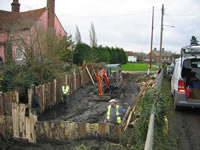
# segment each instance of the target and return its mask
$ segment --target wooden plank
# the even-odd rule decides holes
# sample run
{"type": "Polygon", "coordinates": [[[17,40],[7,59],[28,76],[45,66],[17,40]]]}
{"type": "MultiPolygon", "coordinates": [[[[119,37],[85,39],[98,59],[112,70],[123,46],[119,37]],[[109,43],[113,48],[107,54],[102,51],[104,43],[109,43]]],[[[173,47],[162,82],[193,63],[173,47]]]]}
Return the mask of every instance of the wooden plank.
{"type": "Polygon", "coordinates": [[[11,116],[12,116],[12,93],[14,92],[8,92],[8,99],[6,99],[7,105],[8,114],[6,115],[11,116]]]}
{"type": "Polygon", "coordinates": [[[26,134],[25,135],[26,137],[30,142],[31,138],[30,132],[31,134],[30,129],[30,118],[29,117],[25,117],[26,125],[26,134]]]}
{"type": "Polygon", "coordinates": [[[56,104],[59,104],[61,100],[61,95],[60,97],[61,92],[60,79],[57,79],[56,86],[56,104]]]}
{"type": "Polygon", "coordinates": [[[16,90],[15,92],[16,99],[16,103],[19,103],[19,94],[16,90]]]}
{"type": "Polygon", "coordinates": [[[65,84],[68,84],[68,75],[65,75],[65,84]]]}
{"type": "Polygon", "coordinates": [[[29,115],[31,113],[31,109],[32,101],[32,96],[33,92],[32,89],[28,89],[28,103],[29,115]]]}
{"type": "Polygon", "coordinates": [[[131,111],[129,115],[128,119],[126,123],[126,125],[124,129],[124,132],[126,130],[131,120],[132,116],[133,112],[134,113],[136,106],[136,104],[131,111]]]}
{"type": "Polygon", "coordinates": [[[80,73],[76,74],[76,82],[77,80],[76,85],[76,86],[78,90],[81,86],[80,85],[81,80],[80,82],[80,73]]]}
{"type": "Polygon", "coordinates": [[[36,143],[36,138],[35,125],[37,121],[37,116],[31,113],[30,116],[30,140],[29,138],[30,141],[28,142],[35,143],[36,143]]]}
{"type": "Polygon", "coordinates": [[[25,111],[26,107],[25,109],[25,104],[19,104],[19,136],[25,138],[26,134],[25,133],[26,128],[25,115],[25,111]]]}
{"type": "Polygon", "coordinates": [[[12,114],[13,126],[13,136],[15,137],[19,137],[19,114],[18,116],[19,112],[18,114],[18,108],[19,108],[18,104],[14,103],[12,104],[12,108],[13,116],[12,114]]]}
{"type": "Polygon", "coordinates": [[[95,84],[93,79],[86,65],[86,70],[94,86],[94,84],[95,84]]]}
{"type": "Polygon", "coordinates": [[[85,88],[85,83],[84,78],[82,70],[80,73],[81,77],[81,87],[85,88]]]}
{"type": "Polygon", "coordinates": [[[122,127],[124,127],[125,126],[125,122],[131,110],[131,106],[129,106],[123,118],[122,123],[122,127]]]}
{"type": "Polygon", "coordinates": [[[69,75],[69,82],[70,90],[70,94],[73,94],[73,80],[72,75],[69,75]]]}
{"type": "Polygon", "coordinates": [[[0,92],[0,115],[4,115],[4,107],[3,98],[3,94],[4,93],[0,92]]]}
{"type": "Polygon", "coordinates": [[[41,88],[42,94],[41,92],[42,96],[41,94],[42,99],[43,107],[42,105],[43,109],[42,107],[43,113],[46,109],[46,105],[45,92],[45,85],[42,85],[41,88]]]}
{"type": "Polygon", "coordinates": [[[40,94],[40,113],[43,113],[43,104],[44,106],[43,101],[42,90],[42,86],[40,84],[37,88],[37,90],[40,94]]]}
{"type": "Polygon", "coordinates": [[[57,80],[55,78],[53,81],[53,104],[56,105],[56,100],[57,102],[56,96],[56,92],[57,94],[56,90],[57,84],[57,80]]]}
{"type": "Polygon", "coordinates": [[[74,70],[73,72],[73,82],[74,80],[73,84],[74,86],[73,87],[74,89],[72,90],[76,91],[76,87],[77,89],[76,84],[76,74],[74,70]]]}
{"type": "Polygon", "coordinates": [[[104,96],[100,96],[94,95],[92,98],[92,100],[99,101],[105,101],[103,102],[107,101],[106,102],[110,100],[111,98],[111,96],[105,95],[104,96]]]}

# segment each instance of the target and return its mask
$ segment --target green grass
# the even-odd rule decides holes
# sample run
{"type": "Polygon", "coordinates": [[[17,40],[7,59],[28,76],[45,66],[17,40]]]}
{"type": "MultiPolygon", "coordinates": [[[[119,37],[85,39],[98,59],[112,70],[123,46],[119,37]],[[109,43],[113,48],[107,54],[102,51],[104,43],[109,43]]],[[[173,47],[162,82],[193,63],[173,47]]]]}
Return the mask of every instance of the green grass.
{"type": "MultiPolygon", "coordinates": [[[[122,64],[122,70],[125,71],[147,71],[149,64],[144,64],[132,63],[128,63],[126,64],[122,64]]],[[[158,68],[152,66],[151,69],[151,71],[158,70],[158,68]]]]}

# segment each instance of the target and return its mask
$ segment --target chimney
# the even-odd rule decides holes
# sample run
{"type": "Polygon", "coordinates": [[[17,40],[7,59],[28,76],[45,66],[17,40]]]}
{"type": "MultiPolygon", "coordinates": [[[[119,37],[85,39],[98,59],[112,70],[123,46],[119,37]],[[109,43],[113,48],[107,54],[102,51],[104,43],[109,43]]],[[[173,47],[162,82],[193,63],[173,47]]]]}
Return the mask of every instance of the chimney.
{"type": "Polygon", "coordinates": [[[154,51],[158,50],[156,49],[158,48],[154,48],[154,51]]]}
{"type": "Polygon", "coordinates": [[[19,4],[18,0],[13,0],[13,3],[11,4],[12,8],[12,12],[20,12],[20,2],[19,4]]]}
{"type": "Polygon", "coordinates": [[[48,15],[48,28],[55,30],[54,29],[54,23],[55,9],[55,0],[47,0],[48,15]]]}

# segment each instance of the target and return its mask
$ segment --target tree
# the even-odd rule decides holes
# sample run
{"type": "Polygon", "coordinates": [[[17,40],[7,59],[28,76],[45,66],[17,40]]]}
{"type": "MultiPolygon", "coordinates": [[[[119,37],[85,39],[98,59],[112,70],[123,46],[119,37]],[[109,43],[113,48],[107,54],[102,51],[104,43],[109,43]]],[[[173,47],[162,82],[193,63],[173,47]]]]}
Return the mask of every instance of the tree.
{"type": "Polygon", "coordinates": [[[93,47],[97,47],[97,40],[96,35],[95,28],[93,23],[91,23],[91,30],[89,31],[90,35],[90,45],[93,47]]]}
{"type": "Polygon", "coordinates": [[[76,30],[75,37],[76,43],[80,43],[81,41],[81,36],[78,26],[76,26],[76,30]]]}
{"type": "MultiPolygon", "coordinates": [[[[2,91],[6,92],[14,89],[19,91],[20,95],[22,93],[23,96],[27,94],[27,90],[32,84],[37,85],[43,84],[53,80],[54,79],[59,77],[64,74],[64,65],[67,61],[67,63],[72,62],[72,58],[73,44],[71,37],[65,37],[58,35],[54,32],[43,28],[41,26],[33,25],[29,21],[30,25],[26,25],[26,31],[19,30],[19,28],[13,26],[11,33],[13,32],[12,41],[16,46],[20,48],[19,52],[21,55],[21,65],[17,65],[14,60],[14,62],[7,63],[3,66],[1,74],[3,78],[0,82],[0,86],[2,91]]],[[[26,21],[23,25],[28,23],[26,21]]]]}
{"type": "Polygon", "coordinates": [[[192,36],[190,41],[190,45],[198,45],[198,41],[196,37],[194,36],[192,36]]]}

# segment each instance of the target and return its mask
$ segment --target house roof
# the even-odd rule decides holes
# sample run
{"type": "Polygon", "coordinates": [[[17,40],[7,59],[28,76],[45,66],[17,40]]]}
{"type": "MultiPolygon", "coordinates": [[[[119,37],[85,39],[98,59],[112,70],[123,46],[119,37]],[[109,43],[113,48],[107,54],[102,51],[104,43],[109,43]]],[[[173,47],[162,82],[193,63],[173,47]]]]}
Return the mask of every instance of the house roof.
{"type": "Polygon", "coordinates": [[[136,54],[134,52],[130,51],[126,51],[127,55],[130,56],[136,56],[136,54]]]}
{"type": "MultiPolygon", "coordinates": [[[[170,52],[164,51],[162,49],[162,56],[172,56],[172,54],[170,52]]],[[[160,56],[160,51],[159,50],[155,50],[152,52],[158,56],[160,56]]]]}
{"type": "Polygon", "coordinates": [[[45,8],[38,9],[24,12],[12,12],[0,10],[0,32],[10,31],[11,29],[10,27],[14,28],[12,27],[14,26],[16,30],[21,30],[29,28],[31,24],[35,23],[41,16],[46,10],[46,6],[45,8]]]}

